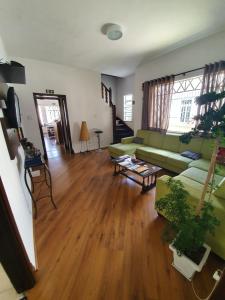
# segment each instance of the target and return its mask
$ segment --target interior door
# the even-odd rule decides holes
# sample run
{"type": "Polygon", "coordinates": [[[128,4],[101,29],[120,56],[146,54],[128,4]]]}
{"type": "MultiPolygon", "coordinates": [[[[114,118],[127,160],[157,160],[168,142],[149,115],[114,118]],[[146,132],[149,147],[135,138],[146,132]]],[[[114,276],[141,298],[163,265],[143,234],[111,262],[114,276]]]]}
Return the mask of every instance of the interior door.
{"type": "Polygon", "coordinates": [[[66,98],[66,96],[62,95],[63,96],[59,96],[59,104],[61,117],[62,123],[62,128],[64,140],[65,149],[71,154],[75,153],[74,152],[72,145],[71,135],[70,128],[68,113],[66,98]]]}

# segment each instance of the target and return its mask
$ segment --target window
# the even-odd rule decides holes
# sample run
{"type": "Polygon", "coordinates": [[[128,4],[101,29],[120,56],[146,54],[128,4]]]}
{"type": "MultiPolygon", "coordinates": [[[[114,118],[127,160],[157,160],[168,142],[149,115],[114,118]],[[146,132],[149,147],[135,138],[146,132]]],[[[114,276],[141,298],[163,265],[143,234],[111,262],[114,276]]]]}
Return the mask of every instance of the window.
{"type": "Polygon", "coordinates": [[[133,106],[132,108],[133,100],[133,95],[131,94],[127,95],[125,95],[124,98],[124,121],[132,121],[133,115],[133,106]]]}
{"type": "Polygon", "coordinates": [[[47,120],[48,123],[52,123],[53,121],[58,120],[60,119],[60,115],[59,106],[55,104],[50,105],[52,106],[47,106],[45,107],[47,120]]]}
{"type": "Polygon", "coordinates": [[[168,131],[175,132],[188,132],[193,128],[195,124],[193,118],[197,113],[197,106],[195,103],[195,98],[200,95],[202,84],[202,80],[204,76],[200,75],[175,81],[173,91],[170,114],[168,131]]]}

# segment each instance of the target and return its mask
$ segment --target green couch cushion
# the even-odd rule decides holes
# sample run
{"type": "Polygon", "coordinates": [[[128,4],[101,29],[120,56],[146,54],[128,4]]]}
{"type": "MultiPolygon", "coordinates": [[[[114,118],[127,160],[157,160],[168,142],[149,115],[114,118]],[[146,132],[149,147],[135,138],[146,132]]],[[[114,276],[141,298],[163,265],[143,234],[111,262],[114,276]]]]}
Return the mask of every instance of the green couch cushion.
{"type": "Polygon", "coordinates": [[[134,136],[130,136],[132,137],[126,137],[121,139],[121,143],[124,144],[129,144],[133,142],[134,138],[134,136]]]}
{"type": "Polygon", "coordinates": [[[188,158],[182,156],[178,153],[169,152],[168,154],[167,161],[170,164],[175,165],[181,169],[184,170],[188,168],[188,166],[192,160],[188,158]]]}
{"type": "Polygon", "coordinates": [[[163,149],[172,151],[173,152],[179,152],[180,145],[179,136],[167,134],[164,137],[162,147],[163,149]]]}
{"type": "Polygon", "coordinates": [[[202,156],[205,160],[206,159],[210,160],[211,158],[214,146],[214,139],[203,139],[203,141],[201,149],[202,156]]]}
{"type": "Polygon", "coordinates": [[[220,182],[218,186],[213,193],[214,195],[220,198],[221,198],[225,199],[225,178],[223,178],[221,182],[220,182]]]}
{"type": "Polygon", "coordinates": [[[147,146],[145,146],[137,149],[137,154],[141,154],[145,156],[148,156],[159,161],[163,161],[165,162],[169,153],[169,151],[155,148],[147,146]]]}
{"type": "Polygon", "coordinates": [[[152,147],[158,148],[162,148],[163,142],[165,135],[158,132],[154,132],[152,131],[150,135],[149,142],[148,146],[149,144],[152,147]]]}
{"type": "Polygon", "coordinates": [[[147,130],[137,130],[137,132],[136,136],[144,139],[144,143],[145,145],[149,145],[149,141],[151,133],[151,131],[147,130]]]}
{"type": "MultiPolygon", "coordinates": [[[[201,159],[193,161],[189,164],[189,167],[193,167],[206,171],[208,171],[209,167],[210,161],[205,159],[201,159]]],[[[218,164],[216,166],[216,172],[218,175],[225,176],[225,166],[218,164]]]]}
{"type": "Polygon", "coordinates": [[[133,143],[126,144],[118,143],[119,144],[114,144],[109,146],[108,149],[111,156],[115,157],[127,154],[129,155],[134,154],[137,148],[142,146],[144,146],[139,144],[133,143]]]}
{"type": "Polygon", "coordinates": [[[201,153],[202,144],[203,140],[202,138],[192,138],[192,139],[189,144],[180,143],[179,153],[180,152],[181,153],[188,150],[191,151],[198,153],[201,153]]]}
{"type": "MultiPolygon", "coordinates": [[[[180,174],[183,176],[192,179],[194,181],[200,182],[199,183],[204,185],[207,175],[207,171],[202,170],[194,167],[190,167],[192,168],[189,168],[180,174]]],[[[219,175],[214,175],[215,185],[218,185],[223,179],[223,177],[219,175]]]]}

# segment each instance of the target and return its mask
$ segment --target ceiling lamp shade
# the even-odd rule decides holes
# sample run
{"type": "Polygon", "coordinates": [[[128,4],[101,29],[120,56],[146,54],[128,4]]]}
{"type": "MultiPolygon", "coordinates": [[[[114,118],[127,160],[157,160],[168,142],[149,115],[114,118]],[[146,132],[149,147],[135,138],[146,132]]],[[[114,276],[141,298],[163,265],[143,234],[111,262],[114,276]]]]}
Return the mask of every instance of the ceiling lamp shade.
{"type": "Polygon", "coordinates": [[[108,24],[107,26],[105,25],[106,26],[105,33],[107,35],[108,39],[113,40],[118,40],[123,36],[123,32],[121,26],[117,24],[108,24]]]}
{"type": "Polygon", "coordinates": [[[82,121],[80,133],[80,141],[88,141],[90,138],[88,129],[86,121],[82,121]]]}

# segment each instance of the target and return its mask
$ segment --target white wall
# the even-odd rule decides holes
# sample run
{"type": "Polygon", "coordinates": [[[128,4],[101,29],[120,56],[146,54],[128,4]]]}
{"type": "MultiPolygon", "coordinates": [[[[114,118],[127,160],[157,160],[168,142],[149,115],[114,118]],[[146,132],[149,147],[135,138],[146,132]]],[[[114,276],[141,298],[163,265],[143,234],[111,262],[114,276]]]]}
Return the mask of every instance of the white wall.
{"type": "Polygon", "coordinates": [[[161,77],[162,76],[174,74],[200,67],[204,66],[205,64],[225,59],[225,32],[222,32],[203,39],[195,42],[187,46],[178,49],[172,52],[158,58],[154,60],[144,64],[137,69],[135,75],[135,97],[136,103],[135,108],[134,123],[134,127],[135,131],[141,127],[142,103],[142,83],[145,81],[161,77]]]}
{"type": "MultiPolygon", "coordinates": [[[[133,94],[134,95],[134,82],[135,76],[133,75],[131,75],[125,78],[119,78],[117,81],[117,106],[116,104],[117,116],[120,117],[123,121],[123,109],[124,95],[131,94],[133,94]]],[[[131,122],[125,122],[127,123],[129,127],[133,128],[134,123],[133,121],[131,122]]],[[[134,104],[133,107],[133,111],[134,113],[135,106],[134,104]]],[[[136,103],[135,95],[133,99],[135,102],[136,103]]]]}
{"type": "MultiPolygon", "coordinates": [[[[24,156],[23,151],[21,146],[17,157],[13,160],[10,159],[8,151],[2,129],[0,124],[0,176],[2,180],[9,202],[13,214],[20,234],[24,245],[31,263],[35,266],[34,240],[33,239],[33,225],[32,210],[31,199],[29,195],[25,186],[23,177],[24,171],[23,164],[24,160],[24,156]]],[[[0,57],[6,58],[6,54],[1,38],[0,39],[0,57]]],[[[3,84],[0,84],[0,94],[4,94],[7,89],[7,85],[3,84]]],[[[1,108],[0,110],[0,117],[3,116],[1,108]]]]}
{"type": "MultiPolygon", "coordinates": [[[[76,68],[72,68],[65,66],[41,61],[18,58],[12,58],[25,66],[26,74],[26,85],[14,85],[15,88],[20,100],[21,106],[23,124],[26,137],[32,141],[38,148],[42,149],[42,145],[40,135],[34,103],[33,96],[33,92],[43,93],[47,89],[53,89],[56,94],[62,94],[66,95],[67,99],[72,139],[75,152],[80,151],[79,137],[81,121],[87,121],[88,129],[98,128],[102,129],[104,132],[102,136],[102,146],[108,146],[112,141],[112,116],[111,109],[101,98],[101,78],[100,73],[92,71],[76,68]]],[[[97,143],[95,135],[92,133],[91,135],[90,148],[97,148],[97,143]]]]}

